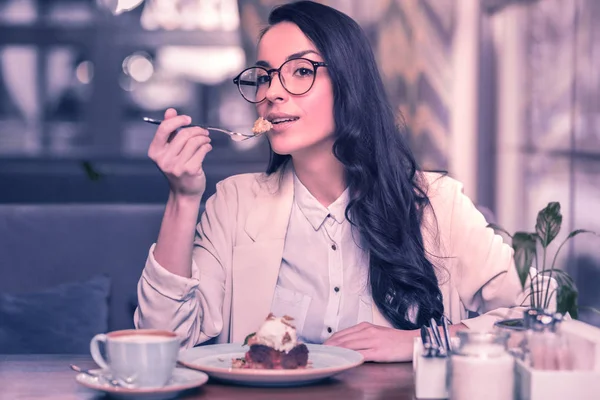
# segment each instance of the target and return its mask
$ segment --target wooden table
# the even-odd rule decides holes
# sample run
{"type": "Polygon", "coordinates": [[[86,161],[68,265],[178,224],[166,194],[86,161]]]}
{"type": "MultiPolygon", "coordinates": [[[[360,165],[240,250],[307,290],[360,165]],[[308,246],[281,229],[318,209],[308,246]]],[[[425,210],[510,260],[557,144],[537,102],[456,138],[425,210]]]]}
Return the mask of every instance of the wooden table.
{"type": "MultiPolygon", "coordinates": [[[[295,399],[370,400],[380,400],[387,399],[406,400],[414,398],[414,386],[411,363],[381,364],[367,363],[317,384],[302,387],[286,388],[259,388],[227,385],[210,380],[206,385],[184,394],[178,399],[241,399],[245,400],[272,399],[291,400],[295,399]]],[[[0,355],[0,400],[28,400],[32,399],[59,400],[105,399],[103,395],[79,385],[75,380],[76,373],[69,369],[69,364],[75,364],[85,368],[97,368],[90,356],[66,355],[0,355]]]]}

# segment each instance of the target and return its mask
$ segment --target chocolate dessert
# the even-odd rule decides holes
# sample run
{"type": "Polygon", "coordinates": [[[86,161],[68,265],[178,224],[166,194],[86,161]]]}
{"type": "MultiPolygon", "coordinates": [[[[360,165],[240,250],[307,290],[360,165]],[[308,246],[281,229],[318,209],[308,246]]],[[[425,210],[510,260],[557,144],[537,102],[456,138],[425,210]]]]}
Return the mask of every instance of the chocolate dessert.
{"type": "Polygon", "coordinates": [[[293,318],[286,316],[279,318],[270,313],[267,318],[256,333],[248,335],[244,344],[250,346],[244,357],[233,361],[233,367],[237,368],[256,369],[292,369],[305,368],[308,363],[308,356],[309,352],[306,345],[297,341],[296,333],[296,329],[292,324],[293,318]]]}

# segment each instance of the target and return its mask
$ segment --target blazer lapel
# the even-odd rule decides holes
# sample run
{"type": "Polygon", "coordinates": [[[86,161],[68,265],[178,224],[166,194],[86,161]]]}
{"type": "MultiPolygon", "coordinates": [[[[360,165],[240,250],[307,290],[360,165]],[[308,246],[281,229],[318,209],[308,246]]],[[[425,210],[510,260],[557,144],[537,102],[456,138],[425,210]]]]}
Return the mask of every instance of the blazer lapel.
{"type": "Polygon", "coordinates": [[[261,181],[257,180],[255,187],[255,204],[248,216],[244,229],[253,242],[249,244],[234,247],[233,257],[231,335],[229,340],[240,344],[249,333],[255,332],[270,312],[272,299],[277,282],[294,195],[293,184],[293,175],[290,167],[286,167],[281,173],[274,174],[261,181]]]}

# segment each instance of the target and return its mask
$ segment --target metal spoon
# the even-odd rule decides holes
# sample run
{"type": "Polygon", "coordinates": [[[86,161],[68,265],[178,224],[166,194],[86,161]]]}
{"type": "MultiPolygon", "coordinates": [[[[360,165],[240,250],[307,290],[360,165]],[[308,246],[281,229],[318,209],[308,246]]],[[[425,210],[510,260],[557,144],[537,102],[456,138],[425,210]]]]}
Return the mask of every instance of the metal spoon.
{"type": "MultiPolygon", "coordinates": [[[[245,134],[223,129],[219,128],[211,127],[207,127],[195,124],[191,124],[183,127],[183,128],[190,127],[200,127],[209,131],[215,131],[223,133],[229,135],[232,140],[237,141],[242,141],[259,136],[254,134],[245,134]]],[[[161,124],[164,121],[160,120],[157,120],[146,117],[143,117],[144,122],[145,122],[157,125],[161,124]]]]}
{"type": "Polygon", "coordinates": [[[448,323],[448,319],[444,316],[442,318],[442,324],[447,351],[450,355],[452,352],[452,345],[449,333],[448,323]]]}
{"type": "Polygon", "coordinates": [[[430,334],[426,326],[422,326],[421,329],[421,336],[423,347],[424,350],[422,355],[427,358],[433,357],[435,351],[430,334]]]}
{"type": "Polygon", "coordinates": [[[88,369],[84,369],[80,367],[70,363],[70,368],[78,373],[82,373],[91,377],[96,378],[100,381],[106,382],[113,386],[118,387],[130,388],[133,386],[117,379],[113,379],[104,375],[94,372],[88,369]]]}
{"type": "Polygon", "coordinates": [[[440,333],[438,329],[438,326],[434,318],[430,318],[430,324],[431,334],[439,350],[437,356],[442,357],[443,357],[447,356],[447,352],[445,347],[442,341],[440,333]]]}

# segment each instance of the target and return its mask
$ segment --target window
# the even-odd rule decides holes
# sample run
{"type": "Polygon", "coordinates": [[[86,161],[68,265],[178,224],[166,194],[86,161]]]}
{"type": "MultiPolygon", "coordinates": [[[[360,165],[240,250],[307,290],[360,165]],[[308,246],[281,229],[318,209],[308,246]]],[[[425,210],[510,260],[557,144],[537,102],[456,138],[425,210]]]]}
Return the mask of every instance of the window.
{"type": "MultiPolygon", "coordinates": [[[[550,201],[561,201],[563,222],[558,244],[574,229],[587,229],[600,232],[600,215],[597,209],[600,195],[600,76],[597,69],[600,64],[600,30],[594,22],[600,17],[600,8],[595,0],[580,0],[569,2],[557,0],[545,0],[526,7],[517,7],[504,11],[497,29],[499,44],[499,91],[498,170],[497,203],[499,221],[513,231],[534,229],[537,212],[550,201]]],[[[580,235],[563,252],[556,265],[568,270],[577,281],[580,291],[580,305],[597,305],[600,301],[596,285],[600,276],[597,237],[580,235]]],[[[596,323],[600,322],[597,316],[583,310],[584,318],[596,323]]]]}
{"type": "MultiPolygon", "coordinates": [[[[195,122],[237,130],[250,130],[256,116],[254,108],[240,97],[230,80],[246,63],[239,32],[239,18],[236,0],[118,0],[0,0],[0,187],[11,187],[10,193],[0,190],[0,201],[50,201],[53,180],[75,179],[64,194],[64,201],[119,201],[148,199],[142,192],[126,194],[128,184],[98,197],[83,193],[90,168],[96,168],[106,179],[131,180],[152,176],[157,182],[146,190],[164,190],[164,179],[145,155],[156,127],[142,122],[143,115],[161,119],[165,108],[172,107],[191,116],[195,122]],[[30,184],[14,185],[16,180],[30,184]],[[23,191],[24,186],[37,189],[23,191]]],[[[238,143],[231,141],[225,135],[213,134],[213,150],[206,160],[206,171],[210,181],[208,190],[214,190],[214,182],[234,173],[263,170],[268,158],[268,145],[264,138],[238,143]]]]}

